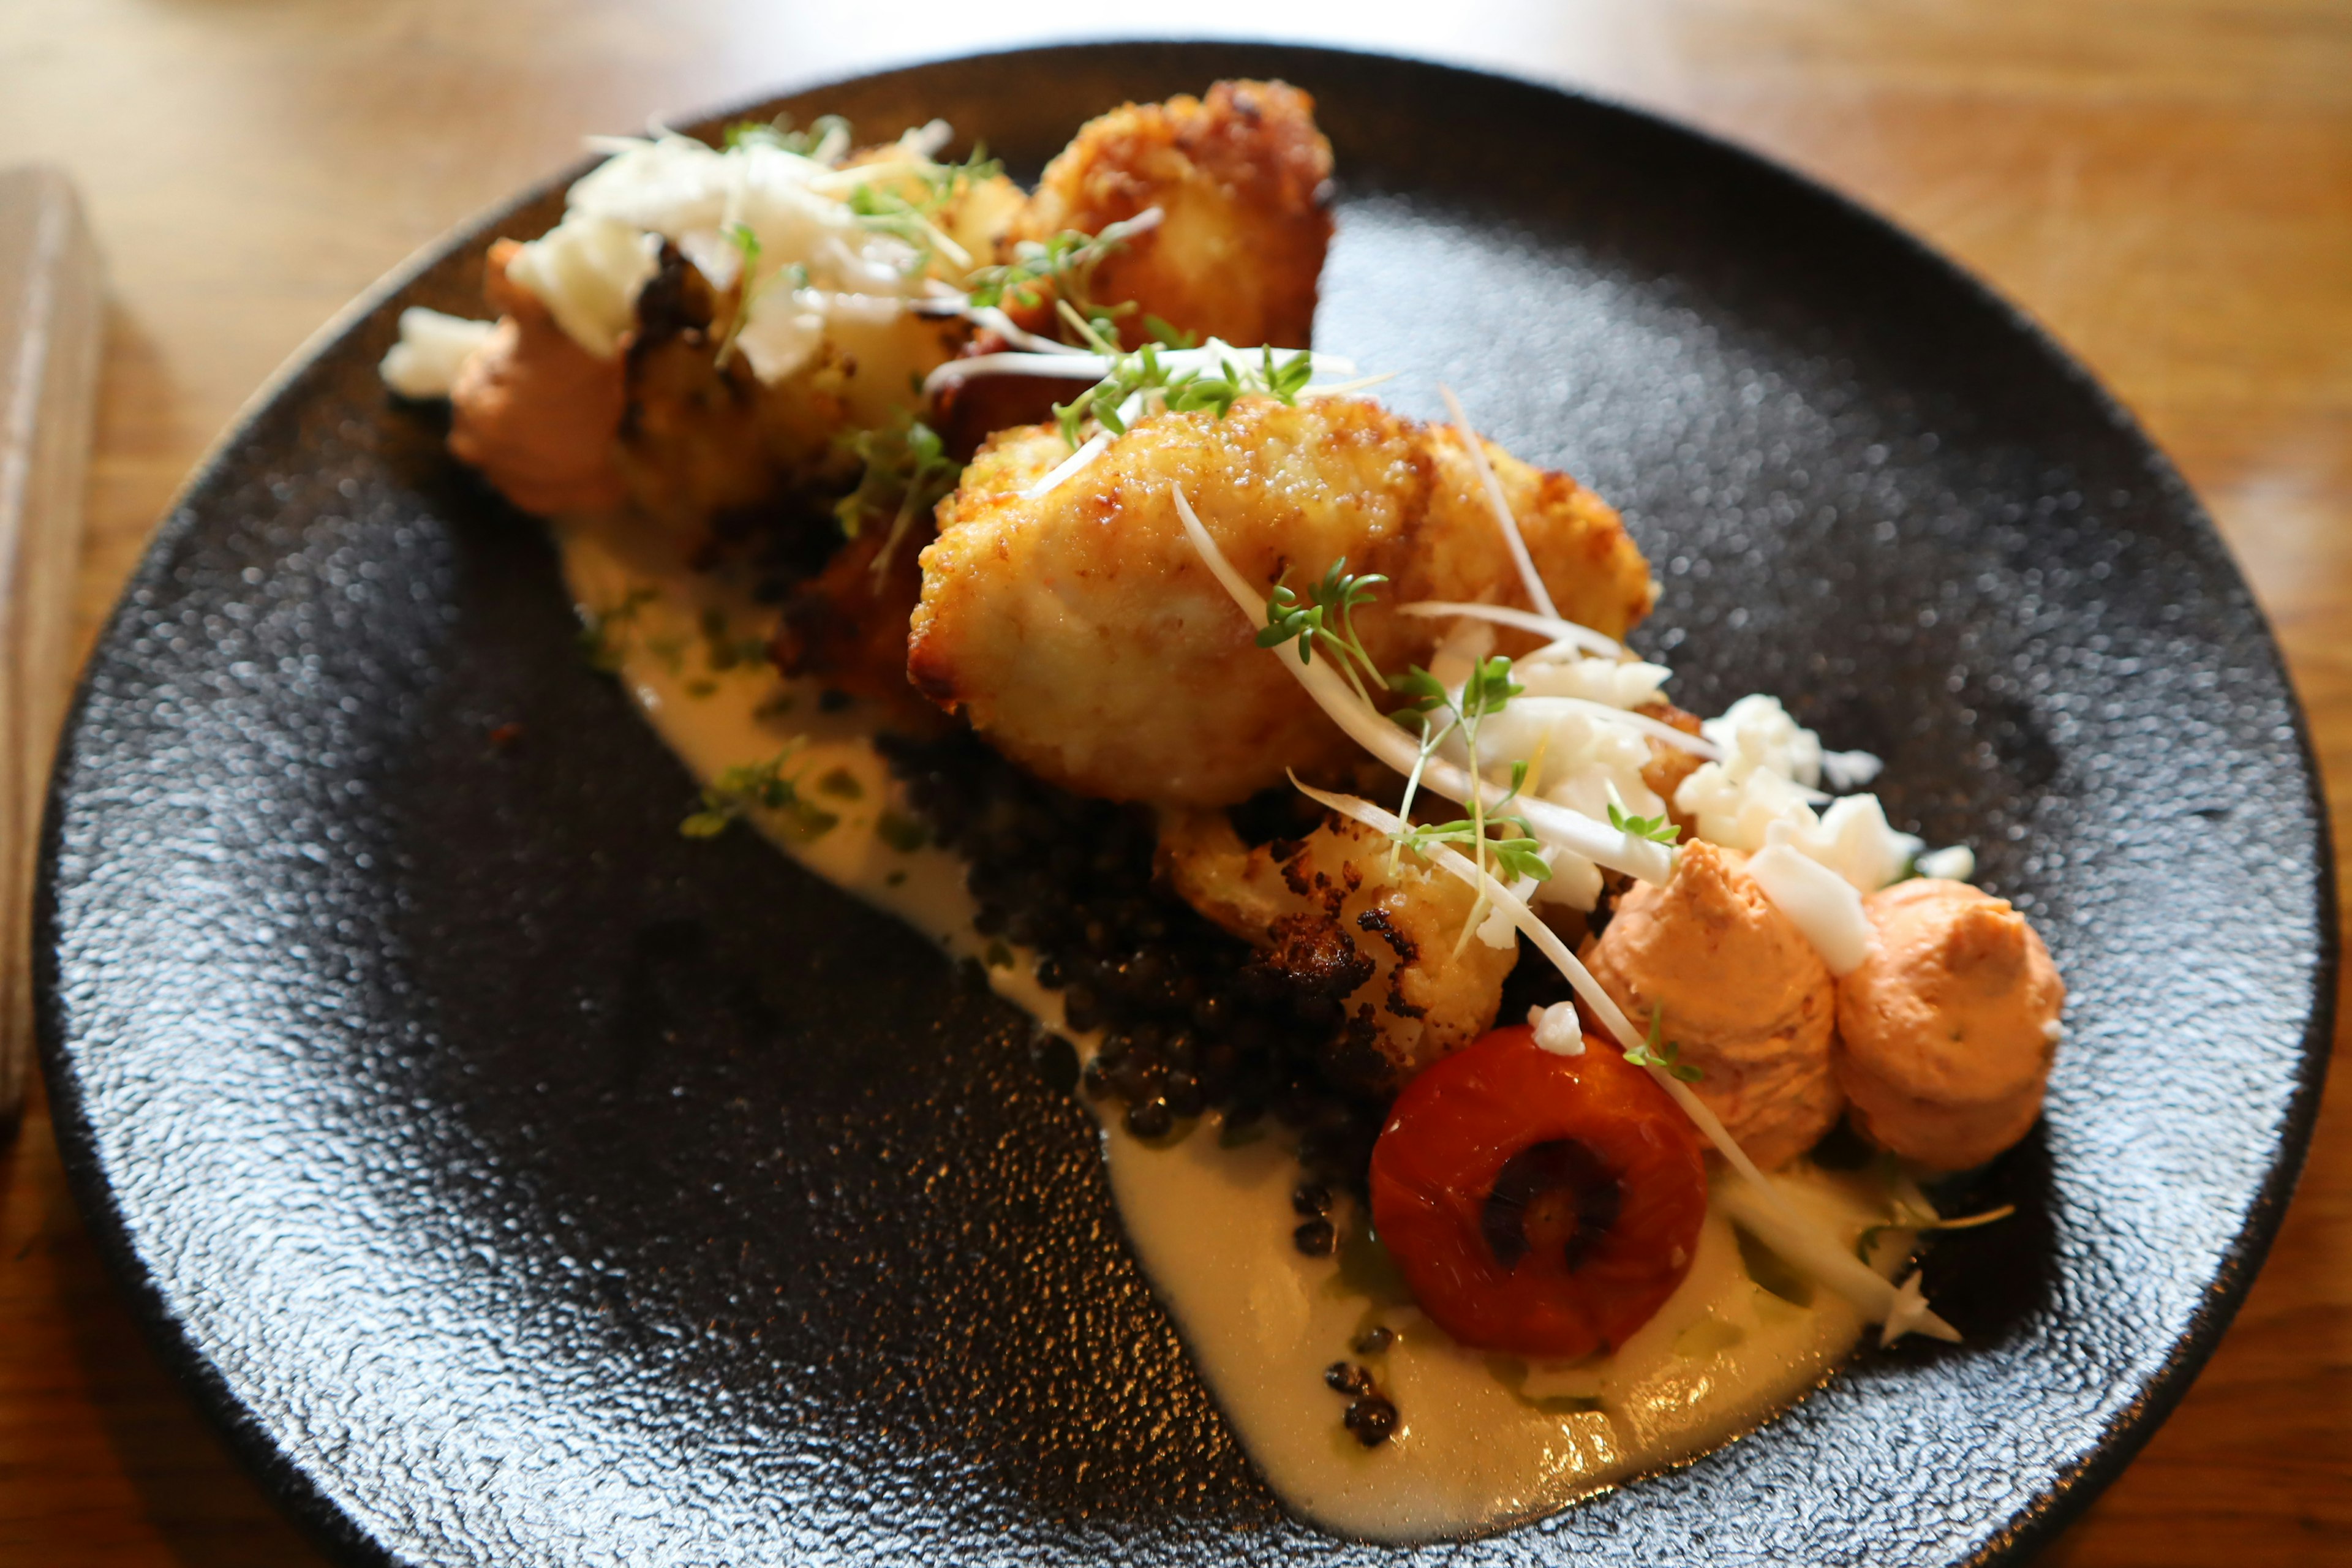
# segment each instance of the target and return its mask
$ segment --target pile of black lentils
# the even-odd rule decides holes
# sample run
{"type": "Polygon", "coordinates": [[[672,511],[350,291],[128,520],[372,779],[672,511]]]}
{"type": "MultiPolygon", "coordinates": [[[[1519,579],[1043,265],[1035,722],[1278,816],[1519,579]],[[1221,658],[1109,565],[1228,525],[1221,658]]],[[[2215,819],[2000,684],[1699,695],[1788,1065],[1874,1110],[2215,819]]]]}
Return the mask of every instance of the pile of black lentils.
{"type": "MultiPolygon", "coordinates": [[[[1164,1138],[1212,1108],[1223,1110],[1227,1129],[1239,1132],[1269,1115],[1297,1133],[1309,1180],[1360,1194],[1384,1105],[1327,1081],[1318,1056],[1343,1027],[1341,1002],[1259,962],[1252,947],[1214,926],[1153,879],[1156,831],[1150,811],[1075,796],[1034,780],[966,731],[928,742],[885,738],[884,751],[908,788],[909,801],[941,842],[966,857],[982,932],[1036,952],[1040,984],[1060,991],[1071,1027],[1104,1030],[1104,1048],[1087,1064],[1082,1082],[1089,1096],[1120,1101],[1127,1129],[1142,1138],[1164,1138]]],[[[1302,832],[1314,822],[1275,797],[1235,815],[1246,836],[1263,842],[1302,832]]],[[[1335,1235],[1322,1210],[1303,1205],[1297,1238],[1303,1251],[1329,1253],[1335,1235]]]]}

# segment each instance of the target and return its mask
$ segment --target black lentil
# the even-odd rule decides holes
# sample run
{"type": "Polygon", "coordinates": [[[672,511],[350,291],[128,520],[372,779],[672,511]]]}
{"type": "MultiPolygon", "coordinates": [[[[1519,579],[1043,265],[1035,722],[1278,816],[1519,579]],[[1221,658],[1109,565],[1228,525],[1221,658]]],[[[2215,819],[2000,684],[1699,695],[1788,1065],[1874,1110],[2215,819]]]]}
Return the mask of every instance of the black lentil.
{"type": "Polygon", "coordinates": [[[1334,1200],[1328,1187],[1318,1183],[1305,1183],[1295,1188],[1291,1201],[1295,1212],[1303,1217],[1310,1218],[1328,1215],[1334,1200]]]}
{"type": "Polygon", "coordinates": [[[1294,1245],[1300,1253],[1309,1257],[1328,1257],[1336,1249],[1336,1230],[1328,1219],[1317,1218],[1297,1225],[1293,1233],[1294,1245]]]}
{"type": "Polygon", "coordinates": [[[1383,1353],[1392,1346],[1396,1338],[1394,1331],[1384,1325],[1374,1325],[1358,1337],[1350,1347],[1359,1354],[1370,1355],[1383,1353]]]}
{"type": "Polygon", "coordinates": [[[1375,1392],[1357,1398],[1349,1405],[1343,1419],[1345,1426],[1366,1447],[1377,1447],[1391,1436],[1399,1417],[1394,1403],[1375,1392]]]}
{"type": "MultiPolygon", "coordinates": [[[[1362,1194],[1365,1169],[1386,1105],[1331,1081],[1320,1064],[1344,1023],[1342,982],[1318,988],[1256,962],[1251,947],[1213,925],[1154,880],[1155,824],[1148,811],[1071,795],[1024,773],[967,731],[927,742],[884,735],[881,747],[907,787],[909,804],[938,841],[966,858],[968,883],[992,931],[1037,954],[1040,984],[1060,991],[1069,1029],[1106,1032],[1106,1047],[1079,1079],[1087,1095],[1121,1101],[1128,1126],[1158,1137],[1180,1120],[1223,1109],[1229,1128],[1246,1127],[1271,1110],[1299,1133],[1309,1180],[1362,1194]]],[[[1248,841],[1305,833],[1317,819],[1313,805],[1286,789],[1234,811],[1248,841]]]]}
{"type": "Polygon", "coordinates": [[[1334,1392],[1357,1396],[1373,1392],[1375,1386],[1370,1372],[1363,1367],[1340,1360],[1330,1364],[1324,1373],[1324,1383],[1334,1392]]]}

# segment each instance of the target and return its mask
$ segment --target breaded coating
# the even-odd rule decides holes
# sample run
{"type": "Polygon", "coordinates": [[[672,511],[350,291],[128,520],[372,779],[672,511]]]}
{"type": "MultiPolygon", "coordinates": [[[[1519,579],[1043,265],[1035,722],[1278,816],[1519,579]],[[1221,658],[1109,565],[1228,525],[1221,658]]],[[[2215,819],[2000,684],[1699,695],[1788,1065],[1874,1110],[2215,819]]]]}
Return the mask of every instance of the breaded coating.
{"type": "MultiPolygon", "coordinates": [[[[1464,499],[1458,439],[1354,398],[1310,399],[1294,406],[1250,396],[1221,419],[1204,411],[1141,418],[1091,463],[1039,498],[1022,492],[1068,454],[1055,428],[1007,431],[983,449],[939,512],[940,537],[923,552],[923,599],[914,616],[908,669],[917,687],[1038,776],[1087,795],[1176,805],[1231,805],[1283,780],[1286,769],[1318,773],[1351,757],[1353,748],[1283,668],[1225,594],[1185,536],[1171,497],[1179,485],[1242,576],[1264,592],[1278,581],[1309,584],[1342,556],[1354,573],[1385,573],[1391,584],[1356,619],[1367,647],[1384,672],[1426,662],[1445,624],[1393,613],[1395,603],[1420,598],[1526,602],[1496,520],[1464,499]]],[[[1553,595],[1602,630],[1622,634],[1650,605],[1647,566],[1608,507],[1564,476],[1540,474],[1488,447],[1509,477],[1522,531],[1553,595]]],[[[1506,651],[1521,651],[1535,639],[1507,632],[1506,651]]]]}
{"type": "Polygon", "coordinates": [[[966,332],[962,325],[885,310],[866,321],[836,313],[810,364],[772,384],[761,383],[742,355],[725,353],[726,327],[737,307],[734,292],[715,290],[699,269],[667,249],[639,299],[639,322],[625,348],[626,406],[614,454],[632,508],[692,552],[732,521],[752,518],[806,489],[845,489],[856,479],[856,461],[838,443],[845,432],[885,426],[898,412],[913,405],[909,383],[953,354],[966,332]]]}
{"type": "Polygon", "coordinates": [[[2010,903],[1960,882],[1915,878],[1874,892],[1864,900],[1878,942],[1869,958],[1838,983],[1838,1073],[1864,1136],[1904,1157],[1946,1171],[1985,1163],[2024,1137],[2038,1117],[2059,1037],[2065,988],[2040,936],[2010,903]]]}
{"type": "Polygon", "coordinates": [[[1160,104],[1126,105],[1087,123],[1046,169],[1017,226],[1014,237],[1042,241],[1065,229],[1092,233],[1157,205],[1164,219],[1107,259],[1094,275],[1092,297],[1102,302],[1129,301],[1184,330],[1239,345],[1307,346],[1312,329],[1319,277],[1333,227],[1324,198],[1333,164],[1329,144],[1314,124],[1310,95],[1280,82],[1220,81],[1202,100],[1181,95],[1160,104]]]}
{"type": "Polygon", "coordinates": [[[1637,884],[1622,897],[1607,927],[1583,955],[1592,973],[1639,1027],[1657,1017],[1663,1038],[1678,1045],[1680,1059],[1705,1073],[1692,1087],[1759,1166],[1773,1169],[1810,1149],[1835,1123],[1844,1102],[1831,1059],[1838,998],[1830,973],[1808,939],[1744,871],[1745,857],[1700,839],[1683,847],[1667,884],[1637,884]]]}
{"type": "Polygon", "coordinates": [[[1223,811],[1193,809],[1163,814],[1158,858],[1160,873],[1186,901],[1228,931],[1254,944],[1276,970],[1339,1004],[1342,1021],[1325,1048],[1328,1067],[1338,1079],[1365,1092],[1392,1093],[1418,1070],[1491,1028],[1517,947],[1460,940],[1476,898],[1471,888],[1409,853],[1392,859],[1385,835],[1334,814],[1300,840],[1247,847],[1223,811]]]}
{"type": "Polygon", "coordinates": [[[507,279],[507,267],[522,247],[503,238],[493,245],[488,258],[484,293],[502,317],[490,341],[465,362],[452,389],[451,452],[481,471],[514,505],[533,513],[599,510],[618,505],[625,493],[611,451],[627,399],[620,363],[598,358],[571,340],[538,297],[507,279]]]}

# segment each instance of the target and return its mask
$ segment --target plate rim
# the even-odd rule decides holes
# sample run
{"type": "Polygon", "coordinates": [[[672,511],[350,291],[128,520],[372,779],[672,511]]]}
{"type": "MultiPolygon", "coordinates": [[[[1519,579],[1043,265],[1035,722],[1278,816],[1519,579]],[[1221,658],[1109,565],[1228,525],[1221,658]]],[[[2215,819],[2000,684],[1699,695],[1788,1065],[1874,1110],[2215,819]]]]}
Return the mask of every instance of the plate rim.
{"type": "MultiPolygon", "coordinates": [[[[668,123],[690,133],[795,98],[984,62],[1195,53],[1389,68],[1565,100],[1692,143],[1838,210],[1992,310],[2125,438],[2212,543],[2240,586],[2272,671],[2286,696],[2315,832],[2316,944],[2311,1009],[2298,1049],[2294,1086],[2276,1127],[2270,1166],[2192,1319],[2134,1403],[2118,1414],[2077,1463],[2024,1502],[1958,1568],[2019,1563],[2053,1541],[2118,1477],[2168,1418],[2225,1337],[2271,1250],[2305,1166],[2330,1064],[2340,981],[2341,941],[2334,825],[2308,713],[2270,616],[2231,545],[2193,488],[2126,404],[2042,321],[1976,273],[1868,202],[1724,133],[1586,86],[1491,65],[1273,34],[1260,37],[1074,37],[904,58],[865,68],[818,70],[668,123]]],[[[413,1562],[368,1531],[319,1479],[274,1444],[164,1300],[104,1173],[65,1031],[58,961],[58,873],[68,779],[94,692],[96,653],[113,642],[203,519],[189,504],[317,363],[436,265],[488,239],[511,215],[553,195],[602,161],[585,156],[458,222],[412,251],[311,331],[240,405],[173,491],[79,670],[44,791],[32,906],[32,998],[36,1038],[56,1146],[70,1193],[109,1274],[156,1355],[253,1480],[330,1557],[371,1568],[411,1568],[413,1562]]]]}

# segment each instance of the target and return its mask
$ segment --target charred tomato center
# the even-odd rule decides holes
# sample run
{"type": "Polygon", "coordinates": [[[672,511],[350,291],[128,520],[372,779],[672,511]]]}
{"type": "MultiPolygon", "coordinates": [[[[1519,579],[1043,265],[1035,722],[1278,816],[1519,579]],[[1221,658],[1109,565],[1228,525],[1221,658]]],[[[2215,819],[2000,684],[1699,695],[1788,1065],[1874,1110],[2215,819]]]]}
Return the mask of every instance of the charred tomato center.
{"type": "Polygon", "coordinates": [[[1557,1251],[1573,1274],[1617,1221],[1623,1203],[1620,1178],[1586,1142],[1568,1137],[1532,1145],[1511,1157],[1497,1174],[1481,1211],[1482,1236],[1497,1264],[1512,1271],[1532,1252],[1557,1251]]]}

